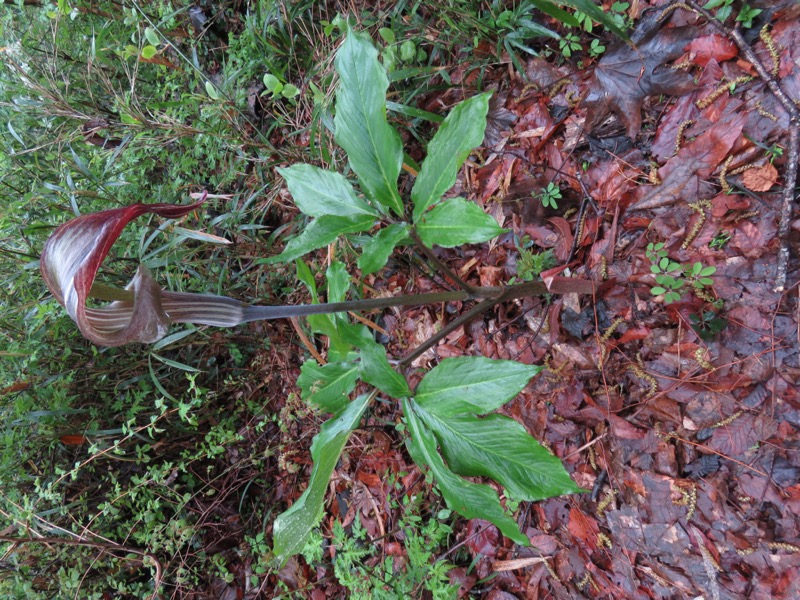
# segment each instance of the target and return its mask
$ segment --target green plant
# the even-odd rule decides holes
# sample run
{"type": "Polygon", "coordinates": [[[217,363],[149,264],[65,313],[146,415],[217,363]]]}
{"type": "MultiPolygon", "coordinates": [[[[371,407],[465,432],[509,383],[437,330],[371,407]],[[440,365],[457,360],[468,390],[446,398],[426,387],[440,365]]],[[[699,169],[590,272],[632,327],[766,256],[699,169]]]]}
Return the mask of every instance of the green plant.
{"type": "Polygon", "coordinates": [[[301,91],[295,86],[289,83],[281,82],[278,77],[270,73],[266,73],[263,77],[263,82],[266,88],[262,95],[269,93],[271,93],[273,98],[282,97],[290,100],[295,98],[301,91]]]}
{"type": "Polygon", "coordinates": [[[583,47],[580,42],[580,37],[574,33],[566,33],[559,41],[559,48],[562,54],[566,58],[570,58],[574,52],[582,51],[583,47]]]}
{"type": "Polygon", "coordinates": [[[727,320],[712,311],[703,311],[699,314],[691,313],[689,317],[692,329],[699,335],[701,339],[708,342],[713,341],[717,334],[723,330],[727,325],[727,320]]]}
{"type": "MultiPolygon", "coordinates": [[[[463,479],[460,475],[485,475],[502,482],[513,497],[526,500],[577,490],[558,463],[515,422],[498,414],[487,414],[510,399],[541,369],[510,362],[468,357],[444,360],[425,376],[413,392],[402,375],[389,365],[384,348],[376,343],[363,325],[351,325],[340,315],[324,315],[309,321],[314,330],[327,334],[331,341],[328,365],[307,361],[298,380],[305,400],[336,416],[325,424],[312,445],[313,469],[308,489],[292,507],[276,519],[274,527],[275,554],[282,559],[299,551],[319,517],[328,479],[348,437],[378,393],[402,400],[409,452],[418,465],[427,465],[450,508],[469,518],[480,516],[494,522],[504,534],[522,544],[527,543],[489,488],[463,479]],[[374,392],[349,400],[358,378],[375,387],[374,392]],[[533,464],[539,464],[537,476],[530,478],[533,464]]],[[[491,218],[465,199],[442,199],[470,150],[482,140],[489,95],[480,94],[456,106],[435,133],[410,195],[413,209],[407,211],[396,184],[403,156],[399,137],[386,121],[383,105],[388,82],[370,41],[351,31],[335,60],[341,83],[337,95],[336,140],[345,150],[367,200],[362,200],[342,175],[302,164],[280,170],[299,209],[313,219],[274,261],[293,260],[336,239],[339,235],[371,229],[377,219],[389,222],[373,239],[363,245],[358,262],[363,272],[375,272],[384,265],[394,247],[417,239],[422,248],[435,244],[450,246],[487,240],[502,231],[491,218]],[[411,224],[400,220],[410,214],[411,224]]],[[[348,289],[350,279],[341,264],[335,264],[327,271],[329,300],[338,301],[348,289]]],[[[315,296],[315,285],[304,264],[298,261],[298,276],[315,296]]]]}
{"type": "Polygon", "coordinates": [[[526,281],[531,281],[538,278],[541,273],[546,270],[557,265],[553,249],[548,249],[538,252],[534,252],[530,249],[533,244],[526,235],[522,240],[517,243],[518,255],[516,263],[516,276],[509,282],[512,283],[517,280],[526,281]]]}
{"type": "Polygon", "coordinates": [[[605,52],[606,48],[598,39],[593,39],[588,50],[589,54],[594,57],[598,57],[605,52]]]}
{"type": "Polygon", "coordinates": [[[656,296],[664,295],[664,300],[667,304],[681,300],[682,294],[679,290],[683,289],[688,282],[695,293],[703,294],[707,288],[713,286],[713,280],[710,276],[716,272],[716,267],[710,266],[703,266],[701,262],[696,262],[689,266],[682,265],[669,259],[664,243],[649,243],[646,252],[646,256],[651,262],[650,270],[658,285],[651,288],[651,293],[656,296]]]}
{"type": "Polygon", "coordinates": [[[717,250],[721,250],[725,247],[732,237],[732,233],[725,231],[718,231],[714,236],[709,243],[709,248],[717,250]]]}
{"type": "Polygon", "coordinates": [[[334,562],[334,576],[348,591],[348,596],[357,599],[377,598],[381,599],[408,598],[419,597],[425,589],[433,598],[442,600],[456,597],[458,586],[450,583],[447,572],[453,567],[444,560],[436,560],[435,556],[452,532],[452,528],[447,522],[450,518],[450,511],[442,510],[426,519],[418,514],[419,506],[405,497],[406,513],[397,528],[402,532],[402,543],[407,561],[397,564],[392,557],[387,557],[374,567],[367,565],[380,557],[381,551],[377,545],[370,542],[358,516],[355,520],[349,535],[338,521],[334,525],[332,542],[336,550],[334,562]]]}
{"type": "MultiPolygon", "coordinates": [[[[718,9],[715,14],[716,19],[723,22],[730,17],[734,9],[733,0],[709,0],[702,8],[709,10],[714,8],[718,9]]],[[[743,3],[735,19],[737,23],[741,23],[741,27],[749,28],[753,26],[753,19],[762,13],[762,9],[750,7],[748,3],[743,3]]]]}
{"type": "Polygon", "coordinates": [[[547,186],[534,196],[538,197],[544,207],[547,208],[557,209],[558,206],[556,201],[562,198],[562,193],[557,183],[549,182],[547,186]]]}

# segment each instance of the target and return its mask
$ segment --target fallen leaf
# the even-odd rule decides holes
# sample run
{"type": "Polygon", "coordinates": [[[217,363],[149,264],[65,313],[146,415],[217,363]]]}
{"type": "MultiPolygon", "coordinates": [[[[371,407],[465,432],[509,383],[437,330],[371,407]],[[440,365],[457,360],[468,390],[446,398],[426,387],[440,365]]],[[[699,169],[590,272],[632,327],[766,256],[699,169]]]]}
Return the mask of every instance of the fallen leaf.
{"type": "Polygon", "coordinates": [[[760,167],[749,169],[743,174],[742,179],[743,185],[748,189],[755,192],[765,192],[772,188],[778,178],[778,173],[776,168],[771,163],[767,163],[760,167]]]}
{"type": "Polygon", "coordinates": [[[634,46],[621,45],[605,54],[596,66],[590,88],[584,103],[587,108],[586,127],[590,132],[600,125],[611,112],[625,125],[627,137],[634,139],[641,128],[641,106],[646,97],[656,94],[682,95],[694,89],[693,77],[687,73],[670,68],[666,63],[681,56],[687,43],[697,34],[697,28],[690,26],[661,29],[657,13],[650,17],[642,19],[631,37],[634,46]]]}
{"type": "Polygon", "coordinates": [[[690,59],[693,63],[704,67],[709,61],[713,59],[720,63],[736,56],[738,52],[736,45],[727,38],[717,34],[713,34],[697,38],[691,41],[687,48],[690,59]]]}

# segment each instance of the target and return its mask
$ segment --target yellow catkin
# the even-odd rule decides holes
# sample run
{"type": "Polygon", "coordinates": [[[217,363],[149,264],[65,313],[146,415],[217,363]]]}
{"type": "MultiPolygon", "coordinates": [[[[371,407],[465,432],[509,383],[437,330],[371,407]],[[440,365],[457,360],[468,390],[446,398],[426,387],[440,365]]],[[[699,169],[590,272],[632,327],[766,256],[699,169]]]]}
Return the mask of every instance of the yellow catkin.
{"type": "Polygon", "coordinates": [[[728,170],[733,160],[733,156],[729,156],[724,163],[720,171],[719,179],[722,191],[726,194],[730,193],[731,188],[726,179],[728,172],[728,170]]]}
{"type": "Polygon", "coordinates": [[[605,511],[611,503],[615,497],[616,493],[614,489],[609,489],[598,504],[596,508],[596,513],[599,517],[603,516],[605,511]]]}
{"type": "Polygon", "coordinates": [[[731,87],[751,81],[754,78],[750,76],[740,76],[728,82],[725,82],[721,84],[716,88],[705,98],[697,100],[695,103],[698,109],[704,109],[712,104],[725,93],[730,91],[731,87]]]}
{"type": "Polygon", "coordinates": [[[681,494],[681,498],[672,501],[675,506],[687,506],[686,520],[689,521],[693,516],[696,509],[697,495],[697,490],[696,486],[693,482],[689,482],[686,486],[677,484],[673,482],[673,489],[674,489],[681,494]]]}
{"type": "Polygon", "coordinates": [[[710,552],[702,542],[700,542],[699,547],[701,554],[705,562],[711,566],[715,571],[719,572],[721,569],[719,564],[714,558],[710,552]]]}
{"type": "Polygon", "coordinates": [[[691,61],[687,59],[679,63],[675,63],[669,67],[673,70],[686,70],[690,69],[693,65],[691,61]]]}
{"type": "Polygon", "coordinates": [[[707,218],[705,211],[707,209],[711,210],[711,204],[709,200],[705,199],[689,204],[689,207],[699,215],[683,242],[681,248],[683,249],[687,249],[697,236],[702,228],[707,218]]]}
{"type": "Polygon", "coordinates": [[[574,207],[568,209],[563,213],[563,217],[564,219],[568,219],[578,211],[578,209],[574,207]]]}
{"type": "Polygon", "coordinates": [[[513,104],[518,104],[526,99],[526,93],[532,89],[536,91],[540,90],[539,89],[539,85],[533,83],[529,83],[524,86],[520,92],[519,96],[513,101],[513,104]]]}
{"type": "Polygon", "coordinates": [[[643,362],[639,353],[637,353],[637,364],[630,365],[629,369],[633,372],[635,376],[648,382],[650,387],[646,398],[650,398],[656,394],[658,390],[658,384],[656,379],[645,371],[643,362]]]}
{"type": "Polygon", "coordinates": [[[765,24],[760,31],[759,36],[760,38],[767,48],[770,54],[772,61],[772,66],[771,73],[774,77],[778,75],[780,64],[780,57],[774,41],[769,31],[769,24],[765,24]]]}
{"type": "Polygon", "coordinates": [[[600,275],[602,280],[608,280],[608,269],[607,260],[604,255],[600,257],[600,275]]]}
{"type": "Polygon", "coordinates": [[[586,219],[587,219],[588,211],[584,211],[584,212],[580,219],[578,223],[576,232],[575,236],[576,244],[580,244],[584,234],[586,219]]]}
{"type": "Polygon", "coordinates": [[[676,140],[674,149],[673,156],[677,154],[681,147],[684,140],[684,133],[687,128],[694,124],[694,120],[688,119],[679,124],[678,130],[676,136],[676,140]]]}
{"type": "Polygon", "coordinates": [[[591,577],[590,573],[586,570],[583,577],[578,581],[575,584],[577,588],[582,589],[586,587],[589,583],[591,579],[591,577]]]}
{"type": "Polygon", "coordinates": [[[589,462],[592,467],[594,471],[597,471],[596,453],[593,446],[590,446],[588,450],[588,456],[589,462]]]}
{"type": "Polygon", "coordinates": [[[613,549],[613,544],[609,537],[604,533],[600,532],[597,536],[597,543],[598,547],[605,547],[609,549],[613,549]]]}
{"type": "Polygon", "coordinates": [[[551,566],[547,560],[545,560],[543,564],[545,565],[545,567],[552,578],[556,581],[560,583],[562,581],[561,580],[555,571],[551,566]]]}
{"type": "Polygon", "coordinates": [[[774,122],[778,122],[778,117],[764,109],[759,100],[756,104],[757,110],[760,115],[766,118],[768,118],[774,122]]]}
{"type": "Polygon", "coordinates": [[[662,13],[658,16],[658,22],[662,22],[667,19],[670,14],[674,11],[680,8],[685,10],[688,12],[693,12],[693,9],[684,3],[677,3],[671,5],[664,9],[662,13]]]}
{"type": "Polygon", "coordinates": [[[562,78],[555,83],[547,92],[547,96],[551,97],[555,96],[563,87],[567,85],[568,81],[566,78],[562,78]]]}
{"type": "Polygon", "coordinates": [[[573,108],[579,104],[582,99],[581,95],[575,90],[570,89],[565,92],[565,98],[569,107],[573,108]]]}
{"type": "Polygon", "coordinates": [[[626,320],[620,316],[619,318],[615,319],[612,323],[603,334],[601,338],[601,342],[606,342],[619,326],[621,324],[626,320]]]}
{"type": "Polygon", "coordinates": [[[743,410],[739,410],[730,416],[718,422],[711,426],[712,429],[726,426],[730,424],[741,416],[744,412],[743,410]]]}
{"type": "Polygon", "coordinates": [[[707,356],[707,350],[701,347],[697,348],[694,354],[695,361],[705,370],[710,371],[714,369],[714,365],[708,361],[707,356]]]}
{"type": "Polygon", "coordinates": [[[766,544],[770,550],[782,550],[794,553],[800,552],[800,546],[788,543],[782,542],[770,542],[766,544]]]}
{"type": "Polygon", "coordinates": [[[730,176],[737,175],[745,172],[746,171],[763,166],[756,163],[749,163],[738,167],[732,170],[727,171],[725,175],[730,176]]]}
{"type": "Polygon", "coordinates": [[[738,549],[736,551],[737,554],[741,556],[748,556],[754,553],[755,552],[755,548],[751,547],[750,548],[738,549]]]}
{"type": "Polygon", "coordinates": [[[757,209],[747,211],[736,216],[734,220],[734,224],[736,224],[743,220],[748,219],[752,217],[758,216],[761,212],[757,209]]]}

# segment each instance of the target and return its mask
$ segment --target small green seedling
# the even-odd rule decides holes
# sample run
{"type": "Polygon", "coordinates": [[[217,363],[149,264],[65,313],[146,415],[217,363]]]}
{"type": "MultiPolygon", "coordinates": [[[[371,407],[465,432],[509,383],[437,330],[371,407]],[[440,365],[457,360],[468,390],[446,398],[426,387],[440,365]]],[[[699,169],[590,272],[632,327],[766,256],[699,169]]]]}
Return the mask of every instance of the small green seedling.
{"type": "Polygon", "coordinates": [[[713,340],[717,334],[723,330],[727,325],[727,320],[721,317],[712,311],[704,311],[699,314],[693,313],[689,315],[692,329],[698,334],[701,339],[708,342],[713,340]]]}
{"type": "Polygon", "coordinates": [[[574,52],[581,51],[583,48],[579,41],[580,39],[578,35],[574,33],[566,33],[559,42],[559,49],[565,58],[570,58],[574,52]]]}
{"type": "Polygon", "coordinates": [[[712,239],[708,244],[709,248],[717,250],[722,250],[727,244],[730,240],[732,236],[731,232],[723,231],[719,231],[712,239]]]}
{"type": "Polygon", "coordinates": [[[558,207],[556,200],[562,199],[562,194],[558,184],[550,181],[546,187],[542,189],[538,196],[543,206],[547,208],[557,209],[558,207]]]}
{"type": "Polygon", "coordinates": [[[704,266],[699,261],[688,267],[670,260],[667,252],[664,248],[664,242],[656,244],[650,243],[647,248],[646,255],[651,262],[650,270],[654,277],[657,285],[651,288],[651,293],[655,296],[664,296],[664,301],[669,304],[680,300],[682,296],[681,291],[686,283],[690,283],[694,291],[702,293],[714,283],[710,276],[716,272],[716,267],[710,266],[704,266]]]}
{"type": "Polygon", "coordinates": [[[281,97],[290,100],[296,97],[301,91],[295,86],[291,84],[282,82],[274,75],[268,73],[263,76],[263,83],[267,89],[262,94],[262,96],[271,93],[273,98],[277,98],[281,97]]]}

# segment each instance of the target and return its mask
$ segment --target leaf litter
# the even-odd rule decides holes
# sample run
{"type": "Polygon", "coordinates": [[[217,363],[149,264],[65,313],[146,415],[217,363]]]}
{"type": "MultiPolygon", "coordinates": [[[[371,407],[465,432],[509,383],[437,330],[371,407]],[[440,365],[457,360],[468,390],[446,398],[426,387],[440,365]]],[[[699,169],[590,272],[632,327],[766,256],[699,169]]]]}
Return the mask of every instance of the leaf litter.
{"type": "MultiPolygon", "coordinates": [[[[485,521],[456,522],[447,556],[461,597],[516,598],[800,598],[800,349],[797,288],[784,295],[770,291],[777,251],[776,223],[785,159],[775,148],[787,145],[789,120],[760,79],[726,87],[711,103],[701,104],[723,85],[751,71],[733,43],[682,8],[660,19],[658,11],[640,20],[629,44],[610,50],[590,68],[591,76],[537,58],[528,63],[528,74],[541,74],[542,85],[530,86],[503,66],[486,69],[486,87],[495,88],[482,152],[475,153],[455,183],[461,195],[477,201],[511,231],[493,245],[437,250],[440,257],[468,282],[500,284],[517,275],[522,246],[534,254],[551,248],[574,276],[611,282],[596,300],[583,296],[524,299],[503,306],[458,330],[414,364],[428,369],[447,356],[482,355],[548,366],[503,412],[514,418],[562,460],[577,485],[594,492],[519,504],[518,523],[535,547],[517,547],[485,521]],[[717,267],[706,297],[690,293],[687,282],[680,301],[668,304],[650,292],[655,283],[645,248],[662,241],[672,261],[717,267]],[[537,193],[554,181],[563,193],[557,209],[543,207],[537,193]],[[724,318],[722,329],[702,337],[694,317],[724,318]],[[617,130],[631,139],[626,147],[606,143],[617,130]],[[672,68],[683,61],[691,64],[688,71],[672,68]]],[[[329,538],[335,522],[361,526],[383,555],[404,560],[403,533],[394,528],[404,518],[403,499],[420,498],[433,514],[443,505],[393,436],[396,406],[379,404],[355,434],[333,476],[322,531],[329,538]]],[[[439,306],[386,313],[382,322],[390,355],[401,356],[454,317],[439,306]]],[[[314,415],[305,415],[284,432],[275,431],[285,451],[279,459],[295,471],[275,470],[275,499],[281,503],[298,498],[311,467],[298,442],[320,425],[314,415]]],[[[800,100],[798,14],[785,7],[770,13],[772,37],[780,55],[779,79],[790,97],[800,100]]],[[[306,586],[320,598],[342,593],[324,564],[314,570],[297,558],[279,576],[294,588],[306,586]]],[[[430,279],[400,271],[389,276],[385,287],[430,291],[430,279]]],[[[419,105],[435,113],[458,100],[458,89],[430,92],[419,105]]],[[[469,89],[475,82],[461,65],[450,72],[450,80],[469,89]]],[[[770,55],[756,33],[752,45],[768,66],[770,55]]],[[[282,370],[298,368],[284,356],[282,370]]]]}

